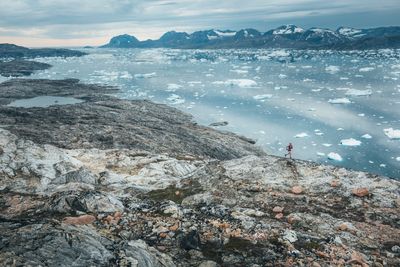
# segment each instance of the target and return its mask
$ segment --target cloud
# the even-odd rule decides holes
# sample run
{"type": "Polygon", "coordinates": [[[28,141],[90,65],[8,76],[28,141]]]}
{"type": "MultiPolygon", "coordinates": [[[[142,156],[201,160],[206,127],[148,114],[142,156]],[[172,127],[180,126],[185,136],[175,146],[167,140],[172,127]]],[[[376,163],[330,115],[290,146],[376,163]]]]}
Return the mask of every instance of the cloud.
{"type": "Polygon", "coordinates": [[[65,39],[106,40],[116,33],[128,33],[137,35],[140,39],[157,38],[164,32],[171,29],[191,31],[208,28],[231,28],[235,29],[253,27],[263,31],[283,23],[302,23],[306,26],[336,27],[342,24],[341,16],[347,16],[352,18],[347,20],[355,25],[380,26],[379,23],[400,24],[397,14],[400,10],[397,0],[376,1],[372,0],[346,0],[331,1],[309,0],[254,0],[248,1],[244,4],[242,0],[223,1],[219,0],[124,0],[71,0],[67,1],[47,0],[16,0],[2,2],[0,12],[0,41],[4,41],[5,36],[10,37],[54,39],[65,40],[65,39]]]}

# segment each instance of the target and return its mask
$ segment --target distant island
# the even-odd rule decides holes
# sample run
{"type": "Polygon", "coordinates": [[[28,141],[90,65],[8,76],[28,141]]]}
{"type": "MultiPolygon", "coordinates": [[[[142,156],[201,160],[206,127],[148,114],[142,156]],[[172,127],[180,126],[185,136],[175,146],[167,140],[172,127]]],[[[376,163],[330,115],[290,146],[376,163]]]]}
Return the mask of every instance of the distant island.
{"type": "Polygon", "coordinates": [[[20,46],[13,44],[4,43],[0,45],[0,58],[7,58],[20,59],[25,58],[48,57],[64,57],[83,56],[88,54],[80,51],[61,48],[43,48],[31,49],[26,47],[20,46]]]}
{"type": "Polygon", "coordinates": [[[400,27],[396,26],[367,29],[358,29],[346,27],[341,27],[336,30],[317,28],[304,29],[293,25],[285,25],[263,33],[255,29],[243,29],[238,31],[226,30],[215,30],[197,31],[190,34],[183,32],[170,31],[161,36],[158,40],[152,40],[140,41],[134,36],[126,34],[113,37],[108,44],[101,46],[101,48],[168,48],[201,49],[236,48],[282,48],[305,49],[330,49],[341,50],[366,49],[400,48],[400,27]]]}

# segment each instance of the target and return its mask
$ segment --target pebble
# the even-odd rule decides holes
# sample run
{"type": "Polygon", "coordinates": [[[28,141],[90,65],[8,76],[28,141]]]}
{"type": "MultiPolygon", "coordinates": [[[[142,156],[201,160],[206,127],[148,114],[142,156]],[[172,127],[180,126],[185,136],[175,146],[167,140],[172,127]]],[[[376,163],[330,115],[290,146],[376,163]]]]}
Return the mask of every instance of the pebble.
{"type": "Polygon", "coordinates": [[[64,218],[63,223],[76,225],[80,225],[89,224],[93,223],[96,219],[94,216],[90,215],[81,215],[83,216],[75,217],[66,217],[64,218]]]}
{"type": "Polygon", "coordinates": [[[294,186],[293,188],[292,186],[291,192],[294,194],[301,194],[303,192],[303,188],[300,186],[294,186]]]}
{"type": "Polygon", "coordinates": [[[359,197],[364,197],[369,195],[369,190],[366,188],[356,188],[352,190],[352,194],[359,197]]]}
{"type": "Polygon", "coordinates": [[[284,209],[283,207],[277,206],[273,208],[273,212],[276,213],[282,213],[284,209]]]}

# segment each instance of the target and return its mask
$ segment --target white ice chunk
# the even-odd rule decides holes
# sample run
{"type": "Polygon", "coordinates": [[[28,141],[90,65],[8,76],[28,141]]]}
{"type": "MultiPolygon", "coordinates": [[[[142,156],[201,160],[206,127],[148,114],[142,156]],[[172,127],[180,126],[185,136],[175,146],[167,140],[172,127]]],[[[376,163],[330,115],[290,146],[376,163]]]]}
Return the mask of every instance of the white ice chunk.
{"type": "Polygon", "coordinates": [[[352,102],[347,98],[337,98],[335,99],[329,99],[328,102],[332,104],[348,104],[352,102]]]}
{"type": "Polygon", "coordinates": [[[272,98],[273,95],[271,94],[265,94],[261,95],[257,95],[252,97],[256,100],[261,100],[269,98],[272,98]]]}
{"type": "Polygon", "coordinates": [[[304,132],[302,133],[300,133],[294,136],[296,138],[302,138],[310,136],[306,133],[304,132]]]}
{"type": "Polygon", "coordinates": [[[170,103],[170,104],[175,105],[181,104],[185,103],[185,98],[184,100],[181,96],[174,94],[171,95],[166,99],[171,102],[170,103]]]}
{"type": "Polygon", "coordinates": [[[174,91],[179,89],[183,87],[182,86],[177,84],[172,83],[167,85],[167,90],[170,91],[174,91]]]}
{"type": "Polygon", "coordinates": [[[371,139],[372,137],[372,136],[368,134],[363,134],[365,135],[361,136],[362,138],[367,139],[371,139]]]}
{"type": "Polygon", "coordinates": [[[375,69],[376,68],[370,67],[363,67],[365,68],[361,68],[360,67],[359,72],[369,72],[375,69]]]}
{"type": "Polygon", "coordinates": [[[383,130],[386,136],[387,136],[391,139],[400,139],[400,130],[398,129],[388,128],[383,130]]]}
{"type": "Polygon", "coordinates": [[[334,74],[340,71],[340,68],[337,66],[331,65],[327,67],[326,66],[325,71],[331,74],[334,74]]]}
{"type": "Polygon", "coordinates": [[[344,139],[340,141],[340,144],[344,146],[357,146],[361,145],[362,142],[353,138],[349,138],[351,139],[344,139]]]}
{"type": "Polygon", "coordinates": [[[237,69],[235,70],[230,70],[230,72],[233,72],[239,74],[246,74],[249,72],[247,70],[243,70],[237,69]]]}
{"type": "Polygon", "coordinates": [[[156,74],[154,71],[153,73],[139,74],[135,74],[134,77],[138,79],[141,78],[152,78],[156,76],[156,74]]]}
{"type": "Polygon", "coordinates": [[[372,90],[361,90],[353,89],[349,89],[345,94],[345,95],[354,96],[368,96],[372,94],[372,90]]]}
{"type": "Polygon", "coordinates": [[[337,153],[333,152],[331,152],[327,155],[328,159],[337,161],[341,161],[343,160],[341,156],[337,153]]]}
{"type": "Polygon", "coordinates": [[[228,79],[230,80],[222,81],[217,81],[213,82],[213,84],[217,85],[236,86],[244,88],[248,88],[257,86],[257,82],[253,81],[255,80],[245,79],[228,79]]]}

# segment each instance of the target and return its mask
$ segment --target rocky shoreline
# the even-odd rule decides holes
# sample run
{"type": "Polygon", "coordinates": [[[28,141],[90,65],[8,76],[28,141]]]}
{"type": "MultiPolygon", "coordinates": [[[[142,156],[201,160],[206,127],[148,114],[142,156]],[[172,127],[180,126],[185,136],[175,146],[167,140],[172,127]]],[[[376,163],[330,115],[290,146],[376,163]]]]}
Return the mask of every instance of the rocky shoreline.
{"type": "Polygon", "coordinates": [[[0,248],[0,265],[9,266],[267,266],[400,266],[400,182],[371,174],[267,155],[249,139],[196,124],[190,116],[170,107],[141,100],[130,101],[117,99],[111,96],[118,88],[82,84],[75,80],[43,80],[15,79],[0,84],[0,248]],[[49,95],[75,98],[85,101],[74,105],[54,105],[47,108],[24,108],[7,106],[15,100],[49,95]]]}
{"type": "Polygon", "coordinates": [[[23,60],[11,60],[13,61],[0,62],[0,75],[6,77],[17,77],[28,76],[35,72],[35,71],[48,69],[52,66],[48,64],[33,61],[23,60]]]}

